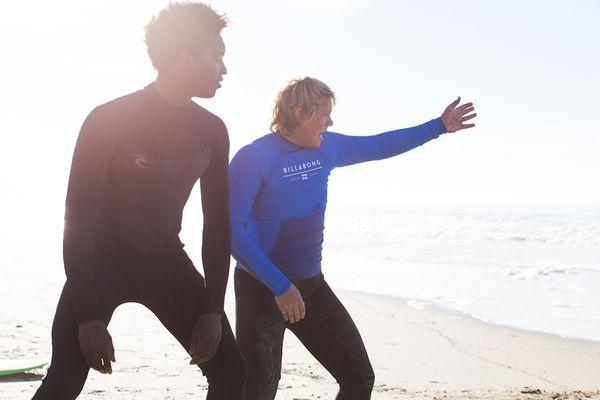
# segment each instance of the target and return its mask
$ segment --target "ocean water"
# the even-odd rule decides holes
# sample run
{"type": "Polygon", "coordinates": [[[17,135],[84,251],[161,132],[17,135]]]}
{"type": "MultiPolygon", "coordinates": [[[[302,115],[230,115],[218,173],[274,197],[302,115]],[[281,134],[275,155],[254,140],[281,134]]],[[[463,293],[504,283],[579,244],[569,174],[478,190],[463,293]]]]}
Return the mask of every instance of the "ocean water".
{"type": "Polygon", "coordinates": [[[443,206],[411,207],[375,206],[329,207],[326,224],[323,272],[335,287],[401,297],[414,307],[432,306],[466,314],[489,323],[555,334],[565,337],[600,341],[600,205],[582,206],[509,206],[469,207],[443,206]]]}
{"type": "MultiPolygon", "coordinates": [[[[537,206],[456,207],[352,206],[330,205],[327,209],[323,270],[330,284],[338,288],[395,296],[404,299],[413,307],[435,307],[466,314],[489,323],[555,334],[566,337],[600,341],[600,206],[537,206]]],[[[26,318],[31,320],[50,319],[65,278],[62,263],[62,204],[56,204],[54,213],[23,201],[3,210],[28,210],[21,212],[4,212],[2,218],[6,227],[0,235],[0,324],[9,324],[26,318]]],[[[185,209],[183,238],[187,251],[201,271],[201,209],[185,209]]],[[[233,303],[233,288],[229,285],[226,301],[233,303]]]]}

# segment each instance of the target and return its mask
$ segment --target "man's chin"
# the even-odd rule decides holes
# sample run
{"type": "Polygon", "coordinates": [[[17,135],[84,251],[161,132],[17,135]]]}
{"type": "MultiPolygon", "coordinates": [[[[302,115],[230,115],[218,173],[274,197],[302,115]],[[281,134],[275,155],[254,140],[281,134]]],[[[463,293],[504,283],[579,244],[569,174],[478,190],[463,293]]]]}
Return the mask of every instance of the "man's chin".
{"type": "Polygon", "coordinates": [[[321,144],[323,140],[323,136],[320,134],[316,140],[315,142],[315,146],[312,148],[316,148],[320,147],[321,144]]]}
{"type": "Polygon", "coordinates": [[[215,96],[217,91],[218,87],[213,89],[208,89],[200,90],[196,91],[196,92],[193,97],[204,98],[211,98],[215,96]]]}
{"type": "Polygon", "coordinates": [[[213,93],[209,93],[197,94],[192,97],[202,98],[206,98],[207,99],[215,97],[216,93],[217,92],[211,92],[213,93]]]}

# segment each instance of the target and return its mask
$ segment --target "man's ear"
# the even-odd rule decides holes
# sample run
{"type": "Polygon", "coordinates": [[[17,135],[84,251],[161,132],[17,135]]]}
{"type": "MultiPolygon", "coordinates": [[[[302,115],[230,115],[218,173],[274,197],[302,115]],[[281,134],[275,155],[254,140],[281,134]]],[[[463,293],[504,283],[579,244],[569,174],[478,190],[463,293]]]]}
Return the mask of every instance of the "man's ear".
{"type": "Polygon", "coordinates": [[[174,64],[178,69],[182,69],[184,68],[186,69],[190,67],[190,61],[189,54],[185,51],[181,49],[177,51],[177,52],[174,64]]]}

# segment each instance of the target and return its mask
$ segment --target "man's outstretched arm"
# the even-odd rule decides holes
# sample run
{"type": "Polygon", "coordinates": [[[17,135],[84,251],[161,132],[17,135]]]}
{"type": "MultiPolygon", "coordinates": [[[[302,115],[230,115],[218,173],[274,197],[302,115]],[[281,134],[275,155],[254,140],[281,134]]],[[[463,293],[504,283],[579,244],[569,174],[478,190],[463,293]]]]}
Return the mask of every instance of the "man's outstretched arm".
{"type": "Polygon", "coordinates": [[[334,161],[336,167],[351,165],[363,162],[388,158],[401,154],[422,145],[446,132],[454,132],[462,129],[471,128],[475,124],[465,124],[465,122],[475,117],[477,114],[468,114],[474,111],[473,103],[469,103],[459,106],[460,97],[446,108],[440,117],[418,126],[386,132],[371,136],[350,136],[329,132],[324,133],[323,149],[334,161]]]}

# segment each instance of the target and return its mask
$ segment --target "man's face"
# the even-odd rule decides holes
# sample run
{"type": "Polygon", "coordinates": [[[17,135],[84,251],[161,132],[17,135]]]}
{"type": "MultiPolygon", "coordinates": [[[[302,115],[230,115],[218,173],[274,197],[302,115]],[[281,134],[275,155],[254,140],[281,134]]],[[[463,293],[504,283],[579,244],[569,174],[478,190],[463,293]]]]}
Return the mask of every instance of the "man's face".
{"type": "Polygon", "coordinates": [[[225,46],[220,34],[215,33],[211,35],[203,49],[198,55],[194,55],[188,54],[187,80],[189,84],[189,89],[192,97],[212,98],[215,94],[217,89],[221,87],[220,83],[227,72],[223,59],[225,52],[225,46]]]}
{"type": "Polygon", "coordinates": [[[295,131],[294,135],[296,140],[301,146],[309,148],[317,148],[320,146],[322,138],[321,133],[327,130],[327,128],[334,124],[331,118],[332,106],[332,100],[329,96],[322,98],[313,117],[300,122],[301,126],[295,131]]]}

